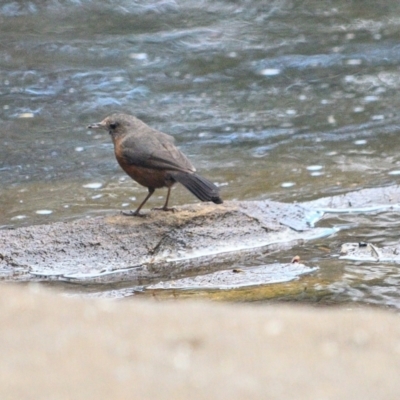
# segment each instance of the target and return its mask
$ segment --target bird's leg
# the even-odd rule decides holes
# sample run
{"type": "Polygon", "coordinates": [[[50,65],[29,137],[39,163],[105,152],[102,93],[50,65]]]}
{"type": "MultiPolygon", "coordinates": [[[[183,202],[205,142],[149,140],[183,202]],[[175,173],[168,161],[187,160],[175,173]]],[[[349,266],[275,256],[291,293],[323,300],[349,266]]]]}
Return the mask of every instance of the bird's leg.
{"type": "Polygon", "coordinates": [[[149,192],[145,199],[143,201],[135,211],[128,211],[130,212],[121,211],[122,214],[128,216],[140,216],[139,211],[151,196],[154,193],[155,189],[153,188],[148,188],[148,192],[149,192]]]}
{"type": "Polygon", "coordinates": [[[165,203],[163,207],[154,208],[151,210],[157,210],[170,211],[174,212],[177,210],[174,208],[168,208],[168,204],[170,195],[171,187],[173,185],[169,186],[168,185],[168,190],[165,203]]]}

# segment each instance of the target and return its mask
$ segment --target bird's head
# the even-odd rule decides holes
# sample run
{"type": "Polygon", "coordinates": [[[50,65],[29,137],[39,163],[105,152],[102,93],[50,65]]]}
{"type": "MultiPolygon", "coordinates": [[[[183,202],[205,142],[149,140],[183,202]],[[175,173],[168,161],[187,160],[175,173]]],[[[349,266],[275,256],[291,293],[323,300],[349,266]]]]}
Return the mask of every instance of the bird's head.
{"type": "Polygon", "coordinates": [[[125,114],[112,114],[104,119],[98,123],[91,124],[86,128],[91,129],[103,129],[108,131],[110,135],[114,138],[128,132],[129,129],[135,129],[135,127],[140,121],[136,118],[132,116],[125,114]]]}

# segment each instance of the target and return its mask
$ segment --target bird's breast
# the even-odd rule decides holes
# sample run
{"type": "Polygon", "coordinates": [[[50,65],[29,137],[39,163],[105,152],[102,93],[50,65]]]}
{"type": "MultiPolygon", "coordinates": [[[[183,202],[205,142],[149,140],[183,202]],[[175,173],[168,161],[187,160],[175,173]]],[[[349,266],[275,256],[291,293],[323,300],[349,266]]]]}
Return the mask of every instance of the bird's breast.
{"type": "Polygon", "coordinates": [[[173,183],[168,175],[168,172],[164,170],[160,170],[142,167],[134,165],[130,165],[126,163],[123,159],[117,156],[117,160],[122,169],[127,173],[130,177],[141,185],[150,188],[160,188],[166,186],[171,186],[173,183]]]}

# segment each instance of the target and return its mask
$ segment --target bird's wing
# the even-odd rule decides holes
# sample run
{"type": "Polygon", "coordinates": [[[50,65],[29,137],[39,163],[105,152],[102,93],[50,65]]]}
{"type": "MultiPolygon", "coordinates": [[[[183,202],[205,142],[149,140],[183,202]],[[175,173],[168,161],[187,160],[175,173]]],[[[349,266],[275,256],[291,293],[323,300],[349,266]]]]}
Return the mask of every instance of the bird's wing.
{"type": "Polygon", "coordinates": [[[195,168],[187,158],[173,143],[174,139],[170,136],[157,131],[155,131],[150,135],[136,135],[133,137],[127,137],[122,144],[122,156],[127,164],[140,166],[145,168],[160,169],[164,169],[177,171],[194,172],[195,168]]]}

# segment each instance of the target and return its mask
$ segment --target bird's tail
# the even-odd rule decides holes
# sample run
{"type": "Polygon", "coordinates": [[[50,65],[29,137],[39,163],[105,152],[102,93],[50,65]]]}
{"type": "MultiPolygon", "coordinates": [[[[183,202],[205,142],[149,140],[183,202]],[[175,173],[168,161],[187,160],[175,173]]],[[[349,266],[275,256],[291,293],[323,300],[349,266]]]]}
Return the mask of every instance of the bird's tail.
{"type": "Polygon", "coordinates": [[[194,173],[176,172],[172,172],[171,175],[176,181],[180,183],[184,186],[193,194],[202,201],[211,201],[217,204],[222,204],[223,202],[219,195],[219,188],[213,183],[206,179],[201,176],[194,173]]]}

